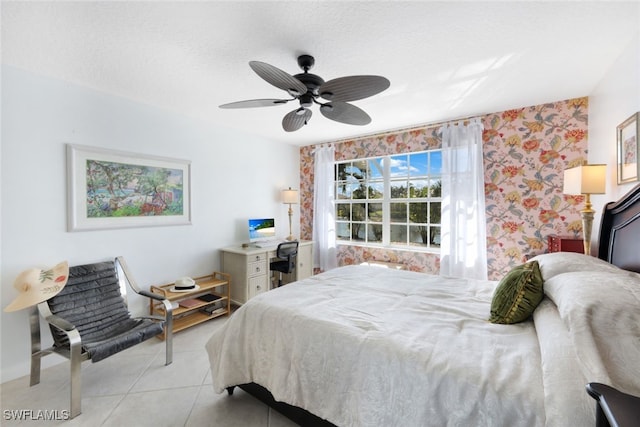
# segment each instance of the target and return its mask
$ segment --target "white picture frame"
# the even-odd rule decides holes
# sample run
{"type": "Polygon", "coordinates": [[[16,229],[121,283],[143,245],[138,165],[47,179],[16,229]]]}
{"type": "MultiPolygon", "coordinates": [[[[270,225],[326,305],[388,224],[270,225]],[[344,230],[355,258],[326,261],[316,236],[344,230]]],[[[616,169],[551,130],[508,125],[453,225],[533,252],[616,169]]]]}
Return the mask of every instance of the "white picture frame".
{"type": "Polygon", "coordinates": [[[71,144],[66,144],[67,161],[68,223],[68,231],[79,231],[139,227],[179,225],[191,225],[191,161],[71,144]]]}

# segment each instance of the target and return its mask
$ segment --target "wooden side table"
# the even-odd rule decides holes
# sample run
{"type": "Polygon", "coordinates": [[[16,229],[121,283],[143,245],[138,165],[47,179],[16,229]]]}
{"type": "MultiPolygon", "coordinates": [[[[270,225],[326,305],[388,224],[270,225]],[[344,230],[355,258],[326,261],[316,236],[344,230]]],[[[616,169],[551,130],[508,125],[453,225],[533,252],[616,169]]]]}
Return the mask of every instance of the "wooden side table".
{"type": "MultiPolygon", "coordinates": [[[[173,310],[173,332],[177,332],[208,320],[224,315],[229,315],[231,311],[230,298],[230,291],[231,275],[219,272],[214,272],[210,275],[193,278],[198,288],[184,292],[173,291],[174,284],[154,285],[150,287],[150,291],[178,304],[173,310]],[[208,307],[212,309],[209,311],[204,309],[208,307]]],[[[150,315],[164,315],[164,307],[151,299],[150,304],[150,315]]],[[[165,339],[165,332],[157,337],[165,339]]]]}
{"type": "Polygon", "coordinates": [[[548,252],[571,252],[584,253],[583,239],[568,237],[563,237],[555,235],[548,235],[548,252]]]}

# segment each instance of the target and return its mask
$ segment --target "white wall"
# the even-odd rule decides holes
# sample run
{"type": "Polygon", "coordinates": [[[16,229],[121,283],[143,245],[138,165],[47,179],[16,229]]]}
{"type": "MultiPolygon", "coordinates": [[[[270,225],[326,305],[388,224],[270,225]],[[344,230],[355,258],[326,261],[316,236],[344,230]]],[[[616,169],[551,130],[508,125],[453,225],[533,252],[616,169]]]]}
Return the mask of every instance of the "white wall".
{"type": "Polygon", "coordinates": [[[606,74],[589,96],[589,164],[607,163],[607,190],[605,195],[592,196],[592,200],[596,214],[593,228],[592,253],[596,253],[600,222],[600,216],[605,203],[618,199],[638,183],[617,184],[617,176],[616,127],[633,114],[640,111],[640,30],[618,59],[610,68],[606,74]]]}
{"type": "MultiPolygon", "coordinates": [[[[16,295],[12,281],[22,270],[34,267],[49,267],[64,259],[73,265],[105,260],[123,254],[139,283],[146,289],[149,285],[170,282],[183,275],[203,275],[219,268],[219,248],[246,240],[246,219],[255,216],[274,216],[281,235],[288,235],[287,206],[279,202],[280,189],[299,186],[299,148],[223,129],[173,113],[55,80],[31,74],[11,67],[2,67],[1,231],[1,284],[0,305],[4,308],[16,295]],[[70,143],[191,160],[192,172],[192,225],[75,232],[66,232],[66,178],[65,143],[70,143]]],[[[1,313],[1,339],[0,382],[28,374],[29,336],[27,312],[1,313]]],[[[142,298],[134,298],[130,303],[132,312],[143,315],[148,308],[142,298]]],[[[55,356],[43,359],[48,364],[62,361],[55,356]]],[[[294,234],[298,233],[299,221],[294,221],[294,234]]],[[[300,218],[297,209],[293,218],[300,218]]]]}

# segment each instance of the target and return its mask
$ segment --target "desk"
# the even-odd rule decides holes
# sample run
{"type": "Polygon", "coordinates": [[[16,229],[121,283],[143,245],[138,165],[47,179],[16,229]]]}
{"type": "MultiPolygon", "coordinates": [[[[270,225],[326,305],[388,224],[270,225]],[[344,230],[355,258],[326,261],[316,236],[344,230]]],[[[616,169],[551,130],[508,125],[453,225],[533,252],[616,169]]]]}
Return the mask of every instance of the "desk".
{"type": "MultiPolygon", "coordinates": [[[[242,304],[259,293],[272,289],[271,277],[269,266],[270,261],[276,257],[276,247],[268,248],[259,248],[252,246],[245,248],[238,246],[221,248],[221,271],[231,275],[231,301],[236,304],[242,304]]],[[[300,241],[296,261],[296,269],[289,275],[283,275],[283,284],[303,279],[312,275],[313,271],[313,241],[300,241]]]]}

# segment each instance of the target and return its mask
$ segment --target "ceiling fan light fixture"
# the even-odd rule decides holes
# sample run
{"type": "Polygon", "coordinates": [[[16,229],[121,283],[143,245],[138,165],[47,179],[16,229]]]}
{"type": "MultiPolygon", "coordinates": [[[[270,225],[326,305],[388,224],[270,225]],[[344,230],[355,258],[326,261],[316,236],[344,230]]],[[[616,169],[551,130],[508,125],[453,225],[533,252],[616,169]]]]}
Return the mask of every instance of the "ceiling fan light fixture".
{"type": "Polygon", "coordinates": [[[301,95],[299,98],[300,103],[301,107],[308,108],[312,106],[313,104],[313,96],[307,93],[308,94],[301,95]]]}
{"type": "Polygon", "coordinates": [[[305,110],[306,111],[304,107],[300,107],[300,108],[296,110],[296,115],[297,115],[301,116],[305,114],[305,110]]]}

